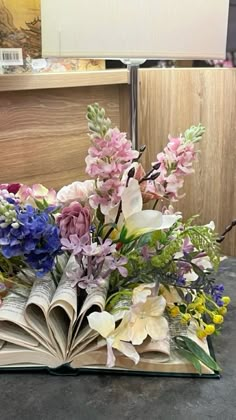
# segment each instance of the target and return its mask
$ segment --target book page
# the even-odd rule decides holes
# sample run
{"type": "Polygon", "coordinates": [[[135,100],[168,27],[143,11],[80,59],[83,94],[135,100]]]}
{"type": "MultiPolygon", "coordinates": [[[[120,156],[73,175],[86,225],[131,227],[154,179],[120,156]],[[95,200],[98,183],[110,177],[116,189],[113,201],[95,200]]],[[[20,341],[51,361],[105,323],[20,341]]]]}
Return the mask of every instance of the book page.
{"type": "Polygon", "coordinates": [[[52,300],[48,314],[48,324],[50,328],[54,338],[63,357],[65,358],[71,341],[72,334],[72,330],[77,318],[77,288],[71,286],[72,280],[68,273],[71,273],[71,268],[75,261],[74,257],[71,257],[65,269],[62,277],[55,293],[52,300]]]}
{"type": "Polygon", "coordinates": [[[51,301],[56,288],[54,283],[50,276],[46,276],[48,277],[34,279],[35,280],[25,307],[24,317],[27,323],[43,340],[52,350],[56,351],[55,347],[56,347],[49,329],[47,321],[47,316],[50,304],[51,301]]]}
{"type": "MultiPolygon", "coordinates": [[[[141,355],[139,363],[136,366],[133,361],[123,355],[119,351],[114,350],[116,361],[115,367],[111,368],[111,370],[122,369],[133,371],[156,372],[172,374],[173,373],[197,373],[197,372],[191,363],[185,359],[181,357],[176,353],[171,353],[171,357],[166,361],[161,360],[158,354],[153,354],[148,357],[141,355]]],[[[71,367],[76,368],[84,367],[89,368],[107,369],[106,363],[107,359],[107,348],[104,341],[101,340],[97,345],[91,346],[75,356],[71,363],[71,367]]],[[[212,370],[201,364],[203,374],[215,374],[212,370]]]]}
{"type": "Polygon", "coordinates": [[[91,309],[92,308],[94,308],[94,311],[98,311],[96,310],[102,311],[105,309],[105,305],[106,301],[108,285],[103,286],[105,287],[100,287],[94,288],[94,291],[87,295],[78,315],[78,323],[75,329],[74,338],[72,342],[71,348],[70,351],[72,352],[75,348],[81,341],[82,338],[83,340],[83,335],[80,330],[83,320],[85,316],[91,309]]]}
{"type": "Polygon", "coordinates": [[[35,349],[31,349],[26,347],[18,346],[14,344],[9,343],[5,343],[0,352],[0,367],[6,367],[19,368],[19,367],[23,368],[24,366],[29,367],[32,365],[34,366],[43,366],[48,367],[55,368],[61,365],[63,361],[57,358],[44,348],[45,347],[40,346],[35,349]]]}
{"type": "Polygon", "coordinates": [[[24,345],[28,345],[29,347],[33,347],[37,346],[39,342],[39,338],[35,331],[28,325],[25,319],[24,315],[26,304],[28,299],[28,295],[29,291],[25,290],[25,296],[21,295],[11,292],[5,297],[1,306],[0,307],[0,340],[2,340],[24,345]]]}

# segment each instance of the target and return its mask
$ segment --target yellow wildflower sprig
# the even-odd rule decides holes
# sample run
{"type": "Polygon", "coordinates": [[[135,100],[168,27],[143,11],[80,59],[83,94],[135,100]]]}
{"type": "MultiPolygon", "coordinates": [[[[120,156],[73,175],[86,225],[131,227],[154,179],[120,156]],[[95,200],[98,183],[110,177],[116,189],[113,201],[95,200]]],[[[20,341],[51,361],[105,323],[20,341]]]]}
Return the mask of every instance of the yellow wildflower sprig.
{"type": "Polygon", "coordinates": [[[197,294],[193,301],[188,304],[184,302],[172,304],[167,307],[169,315],[172,317],[179,317],[181,323],[189,325],[191,321],[194,321],[198,326],[196,330],[196,334],[198,338],[202,339],[217,332],[217,326],[221,325],[224,321],[224,316],[227,312],[227,306],[230,302],[230,298],[227,296],[222,297],[223,305],[224,306],[220,307],[207,295],[203,291],[202,293],[197,294]],[[206,315],[211,322],[206,322],[206,315]],[[211,308],[207,307],[208,303],[210,303],[211,308]]]}

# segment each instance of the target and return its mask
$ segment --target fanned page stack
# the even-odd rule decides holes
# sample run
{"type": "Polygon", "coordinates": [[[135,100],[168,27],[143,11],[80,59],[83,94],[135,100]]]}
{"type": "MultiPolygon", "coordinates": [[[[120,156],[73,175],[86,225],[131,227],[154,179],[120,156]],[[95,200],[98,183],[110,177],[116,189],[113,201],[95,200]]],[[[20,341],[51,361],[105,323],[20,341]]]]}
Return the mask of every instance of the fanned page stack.
{"type": "MultiPolygon", "coordinates": [[[[107,352],[106,341],[88,326],[87,315],[92,312],[105,310],[106,289],[94,289],[93,293],[84,298],[78,294],[77,289],[71,287],[71,278],[68,278],[68,265],[57,288],[51,279],[36,279],[31,290],[23,295],[14,293],[9,293],[0,308],[0,368],[13,368],[18,369],[42,367],[47,367],[51,370],[65,365],[69,368],[76,369],[82,368],[107,370],[106,364],[107,352]]],[[[197,374],[191,363],[184,359],[171,350],[169,338],[161,341],[152,341],[148,339],[137,349],[141,357],[140,362],[136,365],[129,359],[118,352],[116,354],[116,366],[111,371],[121,370],[125,372],[180,374],[197,374]]],[[[213,371],[202,365],[202,374],[214,375],[213,371]]],[[[209,354],[207,342],[203,342],[193,337],[209,354]]]]}

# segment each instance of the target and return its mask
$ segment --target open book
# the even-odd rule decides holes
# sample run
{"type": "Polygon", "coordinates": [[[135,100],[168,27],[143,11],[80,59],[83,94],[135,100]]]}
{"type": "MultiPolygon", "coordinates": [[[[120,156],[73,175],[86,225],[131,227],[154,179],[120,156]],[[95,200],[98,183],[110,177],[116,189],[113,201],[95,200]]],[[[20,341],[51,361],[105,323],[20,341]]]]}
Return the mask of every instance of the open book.
{"type": "MultiPolygon", "coordinates": [[[[87,315],[94,311],[104,311],[106,298],[106,288],[100,289],[94,289],[93,293],[84,297],[78,294],[77,288],[71,288],[71,280],[68,276],[68,265],[57,288],[51,279],[36,279],[31,290],[27,290],[23,295],[14,293],[9,293],[0,308],[0,368],[25,368],[46,367],[54,369],[65,365],[73,369],[85,368],[106,370],[107,349],[105,340],[97,335],[98,333],[90,329],[87,320],[87,315]]],[[[194,367],[186,360],[182,358],[171,349],[169,337],[161,341],[152,341],[148,339],[141,345],[136,347],[141,357],[140,362],[136,365],[129,359],[117,351],[116,356],[116,366],[110,370],[117,371],[130,372],[180,374],[196,374],[194,367]]],[[[213,371],[202,365],[202,374],[214,375],[213,371]]],[[[198,341],[205,351],[209,352],[207,342],[198,341]]]]}

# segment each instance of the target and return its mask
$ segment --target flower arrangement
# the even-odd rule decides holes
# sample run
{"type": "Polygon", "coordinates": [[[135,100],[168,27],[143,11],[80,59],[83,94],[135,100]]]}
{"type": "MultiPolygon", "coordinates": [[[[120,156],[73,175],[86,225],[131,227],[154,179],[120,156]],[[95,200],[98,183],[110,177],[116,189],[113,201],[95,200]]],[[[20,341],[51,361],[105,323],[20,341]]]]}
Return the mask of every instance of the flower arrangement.
{"type": "Polygon", "coordinates": [[[101,288],[107,292],[105,311],[88,314],[89,325],[107,341],[107,364],[110,368],[115,365],[116,350],[137,363],[140,357],[138,348],[147,340],[171,340],[175,350],[192,363],[197,371],[201,372],[201,362],[215,371],[220,369],[215,360],[202,349],[200,343],[213,334],[219,334],[231,298],[224,296],[224,286],[215,282],[215,274],[220,261],[219,246],[220,240],[214,231],[214,222],[204,226],[195,225],[195,217],[184,222],[180,213],[174,211],[172,204],[182,197],[179,192],[183,186],[185,176],[194,172],[193,164],[198,154],[196,147],[205,131],[201,124],[192,127],[176,138],[170,137],[163,152],[158,153],[150,169],[146,173],[140,162],[146,147],[141,147],[139,151],[133,149],[125,134],[113,127],[104,110],[97,103],[88,107],[87,119],[90,132],[90,145],[86,159],[86,172],[91,179],[82,182],[76,181],[56,192],[41,185],[0,184],[0,295],[3,300],[9,289],[21,294],[21,288],[33,286],[26,273],[33,272],[43,280],[49,272],[57,284],[69,258],[73,258],[73,268],[70,272],[71,285],[87,295],[101,288]],[[172,323],[178,323],[181,333],[169,334],[172,323]]]}

